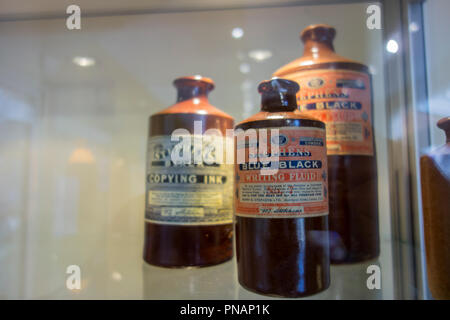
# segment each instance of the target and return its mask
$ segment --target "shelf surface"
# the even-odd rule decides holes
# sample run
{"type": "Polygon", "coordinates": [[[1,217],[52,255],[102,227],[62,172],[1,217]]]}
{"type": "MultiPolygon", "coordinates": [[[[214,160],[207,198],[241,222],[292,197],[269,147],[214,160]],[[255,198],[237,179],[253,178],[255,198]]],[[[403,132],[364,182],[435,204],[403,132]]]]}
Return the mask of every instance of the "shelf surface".
{"type": "MultiPolygon", "coordinates": [[[[58,246],[54,243],[40,243],[37,255],[33,255],[33,260],[28,260],[34,265],[12,265],[7,253],[6,247],[2,247],[2,254],[0,258],[0,265],[7,266],[1,273],[0,299],[22,298],[33,299],[192,299],[275,299],[272,297],[256,294],[245,289],[238,284],[235,258],[227,262],[211,267],[174,269],[151,266],[144,262],[141,257],[142,241],[138,239],[125,241],[119,237],[112,236],[103,243],[100,239],[86,238],[80,241],[76,239],[62,241],[58,246]],[[72,275],[65,272],[70,265],[80,266],[81,276],[81,290],[69,290],[65,284],[72,275]],[[10,290],[13,286],[16,290],[10,290]]],[[[359,264],[331,266],[331,287],[320,293],[302,299],[393,299],[393,282],[388,280],[392,272],[380,257],[379,259],[359,264]],[[367,268],[370,264],[380,266],[382,275],[381,289],[368,290],[366,283],[368,278],[367,268]]]]}

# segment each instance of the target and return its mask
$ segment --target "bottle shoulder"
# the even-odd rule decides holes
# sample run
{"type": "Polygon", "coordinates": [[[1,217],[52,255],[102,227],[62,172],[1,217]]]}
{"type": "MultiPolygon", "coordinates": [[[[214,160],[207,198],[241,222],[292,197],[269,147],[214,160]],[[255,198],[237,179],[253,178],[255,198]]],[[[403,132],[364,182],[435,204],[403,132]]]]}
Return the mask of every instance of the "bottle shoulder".
{"type": "Polygon", "coordinates": [[[437,171],[449,181],[450,181],[450,143],[446,143],[421,156],[420,160],[422,169],[423,170],[426,168],[430,168],[434,167],[437,171]]]}
{"type": "Polygon", "coordinates": [[[294,60],[283,66],[274,72],[273,75],[277,77],[283,77],[290,74],[301,71],[319,69],[348,69],[356,71],[368,73],[368,67],[365,65],[357,61],[349,59],[333,53],[334,54],[318,55],[309,55],[300,57],[294,60]]]}
{"type": "Polygon", "coordinates": [[[277,123],[281,123],[285,119],[287,123],[290,120],[307,120],[316,122],[320,123],[324,125],[322,121],[318,120],[315,118],[308,115],[302,114],[297,108],[297,110],[286,112],[273,112],[261,111],[246,119],[238,123],[236,127],[238,127],[242,125],[246,127],[253,122],[257,122],[262,121],[266,122],[269,121],[273,121],[277,123]]]}
{"type": "Polygon", "coordinates": [[[152,117],[161,115],[170,114],[189,114],[208,115],[221,117],[229,119],[234,120],[232,116],[231,116],[214,106],[210,104],[207,100],[203,99],[191,99],[189,100],[181,101],[158,112],[152,115],[152,117]]]}

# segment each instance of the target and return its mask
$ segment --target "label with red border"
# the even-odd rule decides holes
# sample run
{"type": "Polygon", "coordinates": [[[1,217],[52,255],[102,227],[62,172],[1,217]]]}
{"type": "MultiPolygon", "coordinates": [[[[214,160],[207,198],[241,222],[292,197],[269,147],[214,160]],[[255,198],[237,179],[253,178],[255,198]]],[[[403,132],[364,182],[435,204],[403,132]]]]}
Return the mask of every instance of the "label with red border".
{"type": "Polygon", "coordinates": [[[371,113],[371,85],[369,75],[365,73],[350,70],[318,69],[319,70],[301,71],[289,77],[299,83],[300,89],[297,95],[297,101],[300,111],[326,123],[327,149],[329,155],[373,155],[373,135],[371,113]]]}
{"type": "MultiPolygon", "coordinates": [[[[275,140],[269,136],[267,146],[267,154],[258,154],[258,161],[250,161],[249,151],[249,144],[236,145],[237,152],[245,148],[245,162],[236,163],[236,205],[235,210],[237,216],[260,218],[298,218],[328,215],[327,169],[327,160],[325,134],[325,129],[308,127],[277,127],[279,133],[275,140]],[[269,174],[264,173],[263,167],[273,167],[278,168],[269,174]],[[273,152],[272,144],[277,144],[278,150],[273,152]],[[275,164],[266,162],[268,155],[275,164]]],[[[262,129],[270,133],[270,129],[262,129]]]]}

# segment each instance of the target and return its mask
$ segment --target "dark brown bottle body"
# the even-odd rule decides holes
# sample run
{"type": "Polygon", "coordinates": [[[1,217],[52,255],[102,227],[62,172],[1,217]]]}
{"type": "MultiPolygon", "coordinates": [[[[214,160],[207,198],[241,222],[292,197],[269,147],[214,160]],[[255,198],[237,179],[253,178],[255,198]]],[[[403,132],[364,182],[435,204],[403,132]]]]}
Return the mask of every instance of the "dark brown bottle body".
{"type": "MultiPolygon", "coordinates": [[[[201,222],[197,224],[193,222],[187,223],[183,220],[182,222],[153,221],[148,219],[151,210],[148,206],[150,200],[147,189],[146,202],[145,241],[144,246],[144,259],[147,263],[158,266],[171,267],[205,266],[217,264],[229,260],[233,253],[232,247],[233,227],[231,214],[226,224],[219,220],[217,224],[201,222]]],[[[195,132],[194,124],[197,120],[201,124],[199,133],[204,134],[207,129],[218,129],[225,138],[226,129],[233,129],[233,119],[229,116],[209,104],[207,98],[207,94],[213,87],[212,81],[206,78],[190,77],[176,79],[175,84],[178,89],[178,98],[177,104],[151,116],[149,122],[149,140],[155,137],[170,136],[177,129],[187,129],[191,135],[195,132]]],[[[167,204],[168,209],[172,206],[177,207],[177,210],[202,210],[208,199],[202,199],[203,204],[199,203],[192,205],[180,203],[167,204]]],[[[176,189],[167,189],[177,192],[197,192],[184,185],[176,189]]],[[[180,169],[177,173],[182,174],[193,172],[180,169]]],[[[199,177],[202,171],[197,170],[194,174],[199,177]]],[[[166,186],[158,187],[157,190],[164,190],[166,186]]],[[[228,175],[226,183],[232,184],[228,175]]],[[[153,169],[148,169],[150,175],[153,169]]],[[[231,206],[227,209],[232,210],[231,206]]]]}
{"type": "Polygon", "coordinates": [[[301,37],[305,45],[303,56],[279,69],[274,75],[297,81],[302,88],[297,97],[300,111],[325,122],[327,127],[328,168],[329,178],[329,199],[330,257],[332,263],[351,263],[369,260],[377,257],[379,252],[378,197],[376,154],[374,139],[371,78],[367,67],[359,63],[342,57],[335,54],[332,42],[335,34],[334,28],[324,25],[314,25],[304,30],[301,37]],[[356,118],[352,114],[351,108],[359,113],[356,118]],[[356,129],[358,137],[351,131],[356,129]]]}
{"type": "MultiPolygon", "coordinates": [[[[330,283],[329,268],[328,221],[328,207],[326,195],[323,201],[322,209],[327,212],[321,215],[304,217],[300,214],[295,217],[283,217],[275,215],[267,218],[258,215],[258,209],[251,211],[257,206],[265,206],[263,201],[248,210],[240,203],[246,195],[239,189],[244,187],[237,180],[247,180],[247,176],[243,174],[237,161],[236,167],[236,192],[235,196],[236,224],[236,251],[238,266],[238,276],[240,284],[247,289],[259,293],[273,296],[292,297],[301,297],[317,293],[326,289],[330,283]]],[[[265,109],[264,94],[262,111],[237,125],[235,130],[262,129],[279,129],[281,135],[292,130],[293,134],[288,140],[296,139],[296,145],[303,135],[297,129],[301,128],[323,130],[323,139],[325,139],[324,123],[300,114],[296,109],[294,91],[293,102],[294,108],[265,109]]],[[[266,188],[285,189],[283,185],[285,181],[288,187],[296,184],[300,184],[304,181],[300,177],[289,179],[285,178],[280,186],[274,185],[266,188]]],[[[326,150],[323,146],[323,158],[326,163],[326,150]]],[[[280,169],[276,175],[283,175],[284,170],[280,169]]],[[[239,150],[239,142],[236,149],[239,150]]],[[[282,202],[276,205],[284,205],[282,202]]]]}
{"type": "Polygon", "coordinates": [[[435,149],[421,157],[420,161],[423,211],[428,283],[433,298],[446,300],[450,299],[450,278],[448,274],[450,267],[450,117],[441,119],[437,125],[446,132],[446,144],[435,149]]]}

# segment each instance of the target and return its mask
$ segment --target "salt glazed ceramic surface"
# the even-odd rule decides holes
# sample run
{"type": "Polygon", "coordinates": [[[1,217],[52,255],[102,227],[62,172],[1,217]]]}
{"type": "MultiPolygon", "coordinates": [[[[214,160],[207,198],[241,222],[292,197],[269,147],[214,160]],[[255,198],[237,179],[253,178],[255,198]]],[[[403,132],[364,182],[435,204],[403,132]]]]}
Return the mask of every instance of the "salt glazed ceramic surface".
{"type": "Polygon", "coordinates": [[[299,83],[301,89],[296,96],[300,112],[325,122],[327,127],[327,141],[330,213],[329,218],[331,259],[332,263],[350,263],[364,261],[376,258],[379,254],[378,198],[377,191],[377,171],[372,116],[371,80],[367,66],[352,60],[337,55],[332,44],[337,31],[333,27],[323,24],[311,25],[302,31],[301,38],[304,44],[304,55],[277,70],[273,75],[293,80],[299,83]]]}
{"type": "Polygon", "coordinates": [[[189,164],[176,164],[171,156],[177,143],[170,139],[176,129],[187,130],[190,139],[202,139],[207,129],[217,129],[225,138],[227,129],[233,129],[233,118],[208,103],[208,94],[214,87],[214,83],[211,79],[199,76],[177,78],[174,82],[178,92],[177,103],[151,116],[149,122],[149,140],[147,160],[146,218],[145,229],[144,260],[153,265],[168,267],[181,267],[214,265],[230,259],[233,253],[232,247],[233,229],[232,219],[233,215],[232,207],[233,171],[232,164],[205,163],[205,155],[208,150],[202,142],[201,163],[193,163],[195,155],[189,164]]]}
{"type": "Polygon", "coordinates": [[[445,131],[447,143],[422,156],[420,161],[421,167],[421,178],[423,210],[428,282],[432,296],[436,299],[450,299],[450,278],[447,273],[450,268],[450,117],[446,117],[438,121],[438,127],[445,131]]]}
{"type": "Polygon", "coordinates": [[[267,153],[257,149],[258,160],[255,164],[250,161],[250,150],[252,142],[241,141],[236,137],[236,159],[242,150],[246,151],[245,161],[236,161],[235,167],[236,177],[235,183],[236,239],[238,270],[238,278],[241,285],[249,290],[266,295],[288,297],[301,297],[324,291],[329,285],[328,207],[325,135],[325,124],[299,112],[296,103],[297,84],[293,81],[280,79],[261,82],[258,89],[262,96],[261,111],[236,125],[236,136],[239,130],[249,134],[252,130],[258,131],[257,146],[268,143],[267,153]],[[260,170],[267,154],[279,156],[277,160],[272,159],[269,165],[278,164],[278,169],[269,173],[260,170]],[[265,132],[267,136],[259,135],[265,132]]]}

